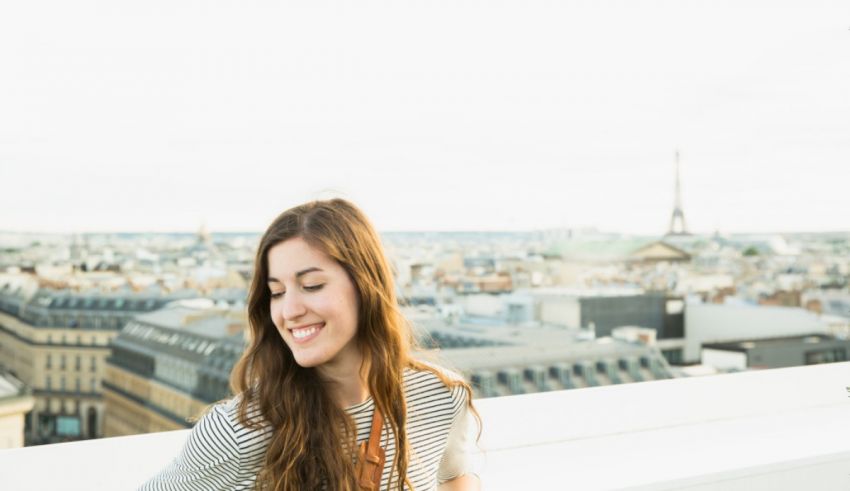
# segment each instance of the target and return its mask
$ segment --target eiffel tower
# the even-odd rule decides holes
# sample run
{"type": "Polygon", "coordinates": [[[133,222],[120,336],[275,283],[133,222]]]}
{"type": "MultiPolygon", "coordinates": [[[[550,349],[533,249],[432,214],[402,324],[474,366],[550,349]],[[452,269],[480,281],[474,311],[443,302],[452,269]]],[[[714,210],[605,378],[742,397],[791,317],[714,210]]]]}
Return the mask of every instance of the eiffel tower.
{"type": "Polygon", "coordinates": [[[674,207],[671,218],[669,229],[666,235],[669,236],[686,236],[691,234],[687,230],[684,214],[682,206],[679,164],[679,151],[676,149],[675,156],[676,169],[675,190],[675,198],[674,207]]]}

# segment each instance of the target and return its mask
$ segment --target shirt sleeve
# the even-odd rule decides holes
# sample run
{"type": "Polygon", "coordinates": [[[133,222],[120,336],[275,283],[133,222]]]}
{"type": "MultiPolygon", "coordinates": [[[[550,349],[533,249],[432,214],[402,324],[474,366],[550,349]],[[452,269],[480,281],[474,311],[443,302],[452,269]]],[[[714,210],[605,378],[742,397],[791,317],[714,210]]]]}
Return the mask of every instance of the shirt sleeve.
{"type": "Polygon", "coordinates": [[[447,445],[437,471],[437,479],[440,484],[446,481],[456,478],[473,471],[470,456],[473,452],[474,441],[469,432],[475,427],[472,414],[468,408],[468,396],[466,390],[459,386],[452,389],[457,395],[456,400],[459,404],[450,428],[447,445]]]}
{"type": "Polygon", "coordinates": [[[235,487],[240,465],[240,454],[233,426],[223,405],[217,405],[210,411],[193,427],[183,448],[176,458],[156,475],[143,484],[137,491],[162,491],[229,490],[235,487]]]}

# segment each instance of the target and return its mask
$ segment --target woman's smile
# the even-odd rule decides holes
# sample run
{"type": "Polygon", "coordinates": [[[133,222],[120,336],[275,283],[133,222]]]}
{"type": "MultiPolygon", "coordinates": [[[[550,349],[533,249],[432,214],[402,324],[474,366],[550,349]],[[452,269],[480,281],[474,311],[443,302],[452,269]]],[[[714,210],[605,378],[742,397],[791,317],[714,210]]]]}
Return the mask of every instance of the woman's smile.
{"type": "Polygon", "coordinates": [[[315,324],[303,326],[288,328],[295,342],[299,344],[303,344],[308,342],[318,336],[320,332],[324,327],[324,322],[315,324]]]}

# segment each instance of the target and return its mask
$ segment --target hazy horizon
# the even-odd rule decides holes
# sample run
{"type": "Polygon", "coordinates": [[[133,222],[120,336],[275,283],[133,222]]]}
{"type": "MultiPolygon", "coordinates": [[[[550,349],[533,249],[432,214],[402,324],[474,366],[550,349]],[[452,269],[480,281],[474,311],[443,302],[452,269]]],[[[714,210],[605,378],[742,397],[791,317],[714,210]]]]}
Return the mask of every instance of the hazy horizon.
{"type": "MultiPolygon", "coordinates": [[[[587,227],[526,229],[496,229],[466,230],[462,229],[424,230],[417,229],[403,230],[392,230],[376,229],[380,234],[531,234],[543,232],[562,231],[571,231],[576,232],[576,237],[580,237],[585,234],[618,235],[632,237],[658,237],[663,238],[668,236],[667,232],[652,233],[628,232],[600,229],[588,226],[587,227]]],[[[56,232],[6,230],[0,229],[0,235],[66,236],[85,235],[97,236],[106,235],[197,235],[199,230],[131,230],[56,232]]],[[[712,236],[718,233],[722,236],[730,236],[753,235],[757,236],[770,235],[850,235],[850,229],[839,230],[798,230],[753,232],[749,231],[732,231],[690,232],[685,236],[703,237],[712,236]]],[[[261,235],[264,230],[207,230],[212,235],[261,235]]]]}

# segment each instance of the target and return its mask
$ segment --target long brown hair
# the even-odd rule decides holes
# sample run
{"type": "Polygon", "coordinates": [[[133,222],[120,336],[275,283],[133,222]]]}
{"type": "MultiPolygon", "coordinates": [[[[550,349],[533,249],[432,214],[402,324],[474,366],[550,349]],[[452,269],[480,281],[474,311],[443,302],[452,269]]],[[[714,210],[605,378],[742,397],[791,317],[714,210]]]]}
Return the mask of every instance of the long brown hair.
{"type": "Polygon", "coordinates": [[[406,429],[407,410],[403,387],[404,368],[429,371],[436,374],[448,387],[462,386],[466,389],[470,408],[476,417],[470,386],[414,359],[411,354],[416,342],[409,324],[399,312],[392,273],[379,238],[366,216],[350,202],[340,199],[310,202],[285,211],[274,220],[261,239],[257,252],[253,277],[248,297],[249,345],[231,373],[232,392],[242,396],[239,402],[239,421],[252,429],[267,424],[273,429],[263,466],[257,477],[257,488],[278,491],[297,491],[320,488],[325,484],[332,490],[351,491],[356,489],[352,457],[356,436],[353,420],[331,397],[326,384],[315,369],[300,367],[273,324],[270,314],[270,292],[268,286],[268,250],[281,242],[297,237],[336,260],[350,276],[359,296],[357,342],[363,357],[362,375],[366,378],[369,392],[377,409],[382,412],[394,435],[396,452],[392,464],[388,489],[393,485],[393,474],[397,474],[398,489],[412,486],[407,477],[409,446],[406,429]],[[251,404],[258,407],[262,422],[247,416],[251,404]]]}

